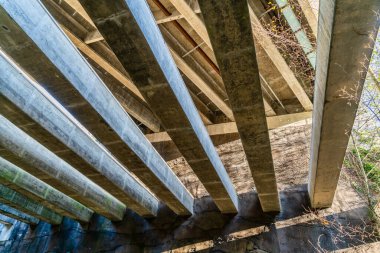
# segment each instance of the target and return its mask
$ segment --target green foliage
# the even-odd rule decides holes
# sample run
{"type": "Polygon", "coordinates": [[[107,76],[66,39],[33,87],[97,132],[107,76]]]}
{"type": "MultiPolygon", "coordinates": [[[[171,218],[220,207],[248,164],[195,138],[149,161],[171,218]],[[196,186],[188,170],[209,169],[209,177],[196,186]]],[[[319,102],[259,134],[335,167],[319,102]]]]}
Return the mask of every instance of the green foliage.
{"type": "MultiPolygon", "coordinates": [[[[362,147],[366,145],[362,144],[362,145],[363,146],[357,148],[359,152],[359,155],[355,148],[351,150],[352,154],[356,157],[360,157],[363,167],[368,179],[370,182],[370,186],[373,190],[377,191],[380,186],[380,163],[379,165],[380,157],[380,149],[376,147],[373,147],[369,149],[362,147]]],[[[350,162],[346,159],[344,164],[348,167],[352,167],[350,162]]]]}

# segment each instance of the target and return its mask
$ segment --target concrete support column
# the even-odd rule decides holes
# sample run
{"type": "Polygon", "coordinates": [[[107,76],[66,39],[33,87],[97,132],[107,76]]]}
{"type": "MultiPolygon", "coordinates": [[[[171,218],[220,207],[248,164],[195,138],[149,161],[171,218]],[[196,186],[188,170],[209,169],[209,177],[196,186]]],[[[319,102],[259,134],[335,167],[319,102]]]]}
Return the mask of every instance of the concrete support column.
{"type": "Polygon", "coordinates": [[[317,45],[317,61],[314,100],[311,157],[309,176],[309,192],[312,206],[316,208],[322,208],[331,206],[333,201],[339,178],[341,168],[349,140],[367,71],[380,21],[378,14],[380,9],[380,0],[366,0],[362,1],[352,0],[325,0],[320,2],[317,45]]]}
{"type": "Polygon", "coordinates": [[[65,189],[69,193],[76,193],[72,196],[89,208],[113,220],[121,220],[125,211],[125,206],[119,201],[80,173],[74,168],[26,134],[1,115],[0,116],[0,145],[13,153],[19,157],[25,162],[33,166],[47,175],[58,181],[62,185],[66,186],[65,189]]]}
{"type": "Polygon", "coordinates": [[[116,187],[122,190],[124,194],[117,198],[121,200],[131,209],[142,215],[156,215],[159,204],[159,200],[143,186],[124,168],[118,163],[108,151],[98,144],[96,140],[88,134],[82,125],[78,122],[53,98],[38,84],[32,80],[18,67],[4,53],[0,52],[0,93],[6,97],[63,143],[70,148],[103,175],[116,187]]]}
{"type": "Polygon", "coordinates": [[[251,26],[250,17],[247,2],[246,0],[200,0],[199,4],[224,83],[247,159],[255,184],[263,211],[280,211],[280,205],[273,162],[268,129],[257,61],[251,26]]]}
{"type": "Polygon", "coordinates": [[[145,137],[133,120],[129,116],[89,64],[84,58],[48,12],[40,1],[36,0],[22,0],[18,1],[0,0],[0,4],[7,12],[62,73],[91,105],[96,110],[127,145],[122,147],[127,149],[128,157],[123,158],[127,160],[129,169],[138,168],[134,173],[145,183],[150,187],[153,192],[178,214],[189,214],[193,212],[193,198],[186,188],[176,176],[152,145],[145,137]],[[46,36],[46,31],[49,31],[50,36],[46,36]]]}
{"type": "Polygon", "coordinates": [[[238,207],[238,199],[235,189],[215,149],[184,82],[156,23],[147,3],[143,1],[129,1],[119,0],[110,2],[105,0],[98,1],[84,0],[81,2],[103,36],[127,71],[154,113],[160,120],[163,126],[179,150],[212,197],[214,201],[221,211],[227,213],[237,212],[238,207]]]}

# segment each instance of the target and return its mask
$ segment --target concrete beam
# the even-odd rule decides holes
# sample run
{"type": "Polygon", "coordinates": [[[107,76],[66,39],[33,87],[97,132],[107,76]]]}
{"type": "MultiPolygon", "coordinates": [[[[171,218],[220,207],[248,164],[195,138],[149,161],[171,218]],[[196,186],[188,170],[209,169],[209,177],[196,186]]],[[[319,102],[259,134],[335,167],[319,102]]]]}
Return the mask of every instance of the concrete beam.
{"type": "Polygon", "coordinates": [[[38,84],[30,78],[11,60],[4,53],[0,52],[0,92],[28,115],[42,126],[53,135],[96,169],[100,174],[104,176],[116,187],[122,190],[124,194],[118,197],[131,209],[142,215],[156,215],[159,203],[155,196],[146,189],[106,150],[92,137],[88,133],[80,123],[75,120],[67,111],[38,84]]]}
{"type": "Polygon", "coordinates": [[[378,14],[380,7],[380,1],[376,0],[359,1],[355,0],[326,0],[320,2],[317,47],[317,62],[314,101],[311,158],[309,174],[309,192],[312,206],[317,208],[331,207],[339,178],[340,172],[354,121],[373,48],[380,21],[378,14]]]}
{"type": "Polygon", "coordinates": [[[228,0],[200,0],[199,3],[205,23],[220,70],[223,81],[227,92],[238,130],[258,194],[263,211],[280,211],[280,206],[268,130],[259,73],[248,8],[247,1],[243,0],[234,1],[228,0]]]}
{"type": "Polygon", "coordinates": [[[7,187],[0,184],[0,202],[34,217],[47,222],[55,225],[61,223],[63,217],[60,215],[54,212],[50,209],[45,207],[39,203],[20,194],[7,187]]]}
{"type": "MultiPolygon", "coordinates": [[[[280,127],[300,121],[304,121],[306,125],[311,122],[312,112],[301,112],[303,113],[288,114],[277,116],[267,117],[267,121],[268,129],[274,129],[280,127]]],[[[238,133],[238,129],[235,122],[229,122],[225,123],[207,125],[206,128],[210,136],[223,135],[238,133]]],[[[147,134],[146,137],[149,141],[153,143],[162,142],[172,141],[168,133],[166,132],[160,132],[158,133],[147,134]]]]}
{"type": "MultiPolygon", "coordinates": [[[[67,35],[80,51],[101,67],[117,80],[125,86],[136,96],[145,102],[145,100],[142,96],[138,89],[136,88],[135,84],[119,71],[107,61],[99,55],[85,43],[78,38],[71,32],[67,28],[63,28],[63,29],[67,35]]],[[[148,110],[142,106],[137,107],[136,104],[133,106],[126,106],[124,107],[128,113],[146,126],[154,132],[158,132],[160,128],[159,122],[153,114],[148,110]]]]}
{"type": "Polygon", "coordinates": [[[32,198],[60,215],[69,217],[76,220],[87,222],[89,221],[94,211],[92,211],[73,199],[69,197],[50,186],[6,160],[0,157],[0,183],[17,191],[15,188],[20,188],[28,192],[37,197],[36,199],[32,198]],[[18,186],[14,188],[11,186],[18,186]]]}
{"type": "MultiPolygon", "coordinates": [[[[94,135],[100,140],[107,142],[119,139],[121,143],[109,145],[109,149],[117,153],[120,158],[129,159],[134,156],[127,153],[126,146],[116,134],[87,102],[54,66],[32,41],[0,6],[0,16],[1,24],[9,29],[10,33],[0,33],[0,47],[10,55],[12,59],[30,75],[37,79],[39,83],[63,105],[73,115],[94,135]]],[[[130,198],[123,190],[118,187],[73,151],[43,128],[5,97],[0,94],[0,110],[3,115],[33,138],[42,144],[102,188],[122,202],[126,202],[130,198]]],[[[26,170],[38,178],[54,187],[60,191],[82,203],[87,203],[86,199],[80,196],[69,187],[58,180],[25,163],[19,157],[4,149],[0,153],[0,154],[16,165],[26,170]]],[[[108,85],[115,86],[112,80],[108,85]]],[[[122,180],[125,178],[121,177],[117,180],[122,180]]],[[[107,81],[109,81],[109,77],[105,77],[107,81]]],[[[152,215],[148,211],[146,215],[152,215]]],[[[90,206],[91,202],[86,205],[90,206]]],[[[140,166],[136,165],[133,168],[140,166]]]]}
{"type": "Polygon", "coordinates": [[[216,151],[185,85],[151,12],[148,5],[145,1],[129,1],[119,0],[112,3],[108,1],[89,1],[83,0],[81,2],[101,33],[129,74],[136,85],[140,90],[152,110],[158,117],[177,147],[208,191],[216,204],[222,212],[236,212],[238,204],[237,194],[229,177],[216,151]]]}
{"type": "MultiPolygon", "coordinates": [[[[89,59],[94,67],[98,68],[98,66],[103,70],[99,75],[103,80],[109,89],[116,95],[119,95],[122,91],[122,97],[124,98],[117,97],[125,110],[134,118],[142,123],[154,132],[158,132],[160,129],[160,123],[158,120],[149,109],[141,94],[131,80],[127,77],[122,69],[115,67],[115,57],[110,49],[104,50],[101,55],[100,55],[79,38],[88,31],[78,23],[68,14],[74,12],[74,16],[79,16],[86,20],[88,16],[84,18],[85,12],[78,1],[70,1],[66,4],[65,1],[51,0],[43,0],[43,2],[50,12],[57,20],[66,34],[87,59],[89,59]],[[102,75],[105,70],[109,76],[110,76],[118,82],[114,84],[108,76],[106,80],[102,75]],[[71,9],[74,7],[79,9],[71,9]],[[69,4],[69,9],[67,6],[69,4]],[[119,86],[124,86],[123,88],[119,86]]],[[[101,37],[100,33],[96,30],[97,34],[101,37]]],[[[91,29],[96,29],[95,26],[91,29]]]]}
{"type": "MultiPolygon", "coordinates": [[[[83,157],[75,153],[28,116],[14,104],[2,95],[0,90],[0,111],[3,115],[24,131],[58,156],[77,169],[81,173],[97,184],[119,200],[124,203],[127,203],[132,198],[122,188],[129,188],[129,185],[119,187],[105,176],[102,174],[102,170],[96,169],[83,159],[83,157]]],[[[67,195],[71,196],[71,194],[76,195],[76,193],[67,193],[60,187],[67,188],[58,181],[41,172],[36,168],[34,168],[24,163],[21,159],[4,149],[0,149],[0,156],[4,156],[8,160],[16,165],[32,174],[36,177],[49,184],[54,185],[55,188],[66,193],[67,195]]],[[[118,163],[118,167],[122,168],[121,173],[115,173],[113,178],[119,176],[116,181],[123,183],[126,168],[118,163]]],[[[102,158],[96,154],[95,159],[90,161],[98,161],[102,158]]],[[[68,136],[77,136],[73,131],[68,136]]],[[[147,215],[152,215],[147,209],[146,211],[147,215]]],[[[128,205],[129,208],[134,209],[133,205],[128,205]]],[[[90,142],[87,149],[93,146],[90,142]]],[[[17,94],[24,89],[18,89],[17,94]]],[[[0,89],[2,88],[2,83],[0,80],[0,89]]],[[[96,163],[99,169],[100,163],[96,163]]],[[[112,171],[114,167],[109,170],[112,171]]],[[[93,138],[90,133],[91,138],[93,138]]],[[[94,140],[96,144],[98,143],[94,140]]]]}
{"type": "MultiPolygon", "coordinates": [[[[91,41],[82,41],[78,38],[70,31],[62,25],[63,29],[67,35],[82,53],[98,64],[118,80],[124,84],[137,96],[145,101],[140,92],[136,92],[136,86],[127,78],[110,64],[98,55],[91,48],[86,45],[97,41],[103,41],[104,39],[97,29],[89,35],[91,41]]],[[[234,121],[232,111],[229,106],[206,83],[173,49],[169,47],[170,50],[178,68],[208,97],[231,121],[234,121]]],[[[125,106],[126,111],[135,118],[144,124],[154,132],[158,132],[157,128],[154,128],[156,125],[153,117],[147,117],[150,115],[141,114],[141,110],[136,112],[135,106],[125,106]]],[[[273,109],[268,102],[264,100],[266,111],[268,116],[272,116],[276,115],[273,109]]],[[[205,125],[210,124],[208,117],[199,110],[199,113],[205,125]]],[[[198,8],[195,13],[201,13],[198,8]]],[[[202,22],[203,29],[205,28],[202,22]]]]}
{"type": "Polygon", "coordinates": [[[1,214],[19,221],[30,224],[35,225],[39,223],[39,219],[36,218],[32,216],[17,210],[11,207],[0,203],[0,214],[1,214]]]}
{"type": "MultiPolygon", "coordinates": [[[[103,50],[103,55],[101,56],[85,43],[87,38],[83,42],[75,33],[77,29],[73,29],[75,26],[75,21],[67,14],[66,9],[61,8],[64,2],[56,0],[43,0],[43,2],[49,10],[53,16],[59,20],[61,27],[65,32],[66,34],[89,61],[93,67],[99,68],[96,65],[100,66],[104,70],[111,76],[125,86],[128,89],[123,91],[122,97],[120,89],[115,92],[115,85],[110,85],[110,81],[105,81],[103,72],[96,71],[99,76],[100,76],[111,91],[119,101],[125,110],[134,118],[138,120],[154,132],[158,132],[160,128],[160,122],[147,107],[145,100],[130,78],[125,75],[125,73],[116,68],[114,60],[111,63],[110,59],[116,59],[118,61],[110,49],[106,49],[111,53],[107,53],[103,50]]],[[[97,30],[90,33],[91,38],[92,42],[104,40],[101,34],[97,30]]],[[[209,119],[200,110],[199,112],[205,124],[210,124],[209,119]]]]}
{"type": "Polygon", "coordinates": [[[218,95],[188,64],[184,61],[182,57],[177,54],[173,49],[170,49],[171,54],[177,66],[197,87],[201,91],[226,115],[226,117],[233,121],[234,120],[232,111],[228,104],[221,98],[218,95]]]}
{"type": "Polygon", "coordinates": [[[39,0],[25,0],[17,1],[1,0],[0,4],[46,55],[51,61],[65,76],[80,93],[104,119],[127,145],[123,146],[123,150],[117,149],[115,156],[123,162],[138,177],[146,184],[155,195],[163,201],[178,214],[189,214],[193,212],[193,197],[158,153],[133,121],[101,80],[65,34],[44,7],[39,0]],[[51,36],[46,36],[45,30],[48,30],[51,36]],[[118,154],[124,154],[120,157],[118,154]]]}
{"type": "Polygon", "coordinates": [[[125,206],[119,201],[80,173],[74,168],[22,131],[1,115],[0,116],[0,145],[13,153],[29,164],[48,175],[56,179],[73,191],[78,201],[84,204],[89,208],[113,220],[121,220],[125,211],[125,206]]]}
{"type": "MultiPolygon", "coordinates": [[[[169,48],[177,66],[214,104],[232,121],[234,121],[233,114],[231,109],[229,105],[221,98],[216,93],[184,60],[181,56],[176,53],[173,49],[169,47],[169,48]]],[[[180,14],[188,21],[190,25],[195,31],[209,42],[209,39],[206,28],[196,13],[200,13],[199,9],[193,11],[188,4],[182,0],[175,1],[171,0],[172,4],[177,7],[182,11],[184,15],[180,14]]],[[[276,115],[273,109],[264,97],[264,105],[266,109],[267,116],[272,116],[276,115]]],[[[212,50],[211,44],[209,44],[210,49],[212,50]]],[[[176,39],[173,37],[174,41],[176,39]]]]}
{"type": "MultiPolygon", "coordinates": [[[[170,51],[175,62],[178,68],[192,81],[194,85],[208,97],[218,108],[220,110],[226,115],[226,117],[233,121],[233,116],[232,111],[227,104],[222,100],[216,92],[212,90],[202,78],[184,61],[182,57],[177,54],[173,49],[169,47],[170,51]]],[[[66,29],[63,29],[69,37],[80,50],[89,57],[95,61],[97,61],[97,57],[92,58],[92,53],[81,43],[79,42],[80,40],[74,36],[71,32],[66,29]]],[[[98,36],[97,38],[93,37],[94,40],[99,41],[104,40],[103,36],[99,33],[92,35],[93,36],[98,36]]],[[[199,112],[202,117],[201,111],[199,112]]],[[[268,106],[268,112],[270,109],[268,106]]]]}

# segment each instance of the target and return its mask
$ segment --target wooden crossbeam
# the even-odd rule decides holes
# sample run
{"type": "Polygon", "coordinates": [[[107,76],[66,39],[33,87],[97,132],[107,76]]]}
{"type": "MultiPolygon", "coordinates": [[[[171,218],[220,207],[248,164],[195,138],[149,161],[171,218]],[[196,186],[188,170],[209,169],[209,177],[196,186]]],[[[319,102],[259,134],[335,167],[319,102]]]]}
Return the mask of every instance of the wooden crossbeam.
{"type": "MultiPolygon", "coordinates": [[[[268,129],[274,129],[288,125],[296,122],[303,121],[306,125],[311,123],[312,112],[304,112],[302,113],[287,114],[278,116],[267,117],[267,121],[268,129]]],[[[223,123],[210,125],[206,126],[206,128],[210,136],[222,135],[238,133],[238,130],[235,122],[226,122],[228,123],[223,123]]],[[[171,141],[171,139],[167,132],[160,132],[158,133],[146,134],[146,138],[153,143],[171,141]]]]}

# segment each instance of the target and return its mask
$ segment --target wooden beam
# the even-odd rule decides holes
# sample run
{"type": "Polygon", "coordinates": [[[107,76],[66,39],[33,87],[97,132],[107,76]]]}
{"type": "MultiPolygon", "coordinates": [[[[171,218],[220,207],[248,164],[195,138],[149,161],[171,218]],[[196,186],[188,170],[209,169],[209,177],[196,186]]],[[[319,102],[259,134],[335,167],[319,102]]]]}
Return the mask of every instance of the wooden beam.
{"type": "Polygon", "coordinates": [[[265,113],[268,116],[275,116],[276,114],[275,112],[265,97],[263,97],[263,98],[265,113]]]}
{"type": "Polygon", "coordinates": [[[94,31],[89,32],[84,40],[84,43],[88,45],[89,44],[94,43],[100,41],[102,41],[104,39],[101,35],[98,30],[94,30],[94,31]]]}
{"type": "Polygon", "coordinates": [[[310,27],[315,38],[317,38],[318,20],[310,4],[309,0],[298,0],[298,3],[301,8],[304,15],[310,27]]]}
{"type": "Polygon", "coordinates": [[[82,6],[78,0],[62,0],[64,1],[69,5],[90,24],[95,28],[95,25],[82,6]]]}
{"type": "MultiPolygon", "coordinates": [[[[288,114],[277,116],[267,117],[267,121],[268,129],[274,129],[288,125],[296,122],[303,121],[307,124],[309,124],[312,122],[310,120],[312,116],[312,112],[304,112],[302,113],[288,114]]],[[[228,123],[223,123],[210,125],[206,126],[206,128],[210,136],[230,134],[238,133],[237,127],[235,122],[226,122],[228,123]]],[[[167,132],[160,132],[158,133],[154,133],[145,135],[148,140],[153,143],[160,142],[172,141],[170,137],[167,132]]]]}
{"type": "Polygon", "coordinates": [[[184,1],[186,0],[169,0],[174,7],[176,8],[179,13],[181,13],[186,20],[194,30],[197,33],[210,49],[212,49],[212,46],[206,29],[202,21],[197,15],[193,9],[184,1]]]}

